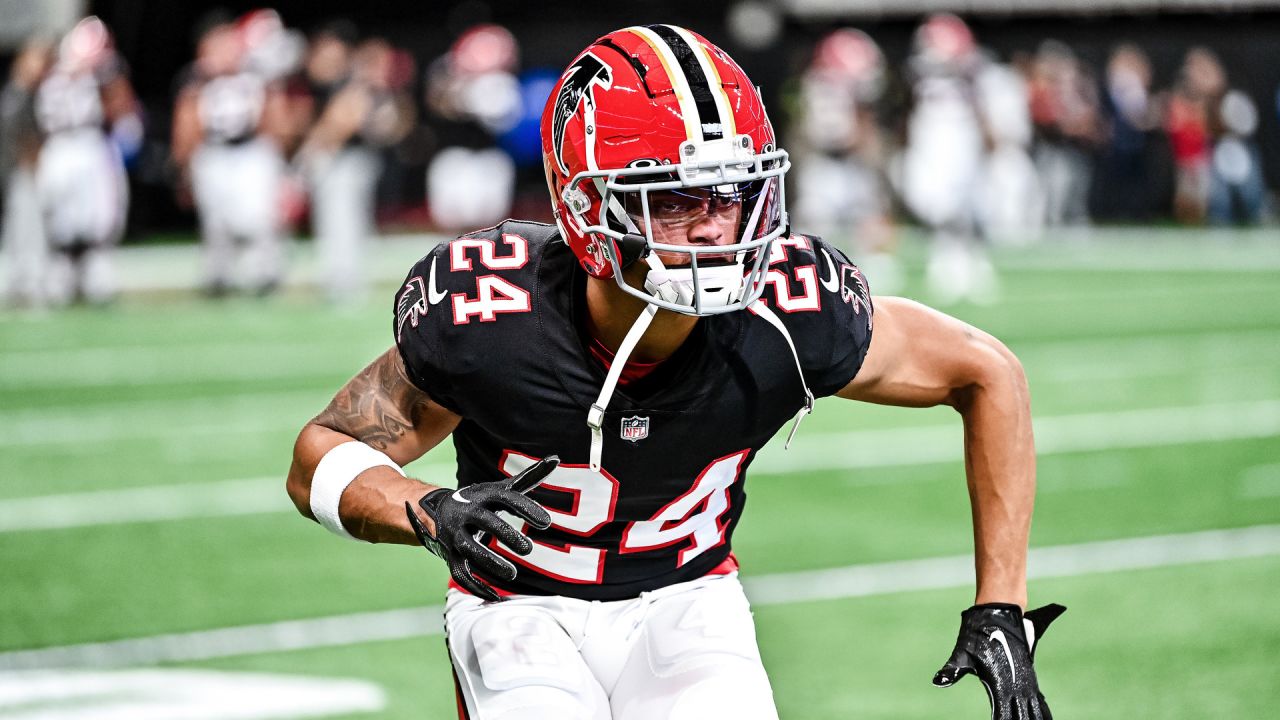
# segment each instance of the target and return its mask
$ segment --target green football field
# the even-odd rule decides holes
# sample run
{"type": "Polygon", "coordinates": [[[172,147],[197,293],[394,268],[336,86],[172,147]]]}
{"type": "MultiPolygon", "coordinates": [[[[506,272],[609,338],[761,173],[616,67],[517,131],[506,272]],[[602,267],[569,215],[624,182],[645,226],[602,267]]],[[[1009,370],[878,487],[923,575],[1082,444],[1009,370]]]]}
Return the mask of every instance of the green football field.
{"type": "MultiPolygon", "coordinates": [[[[438,625],[446,570],[424,550],[345,543],[294,513],[282,487],[294,435],[350,375],[390,344],[390,285],[366,304],[339,312],[301,289],[266,301],[238,299],[210,305],[184,292],[131,294],[108,310],[76,309],[49,316],[0,313],[0,718],[342,717],[453,718],[453,682],[438,625]]],[[[1042,686],[1059,718],[1184,718],[1273,717],[1280,702],[1280,246],[1275,237],[1129,231],[1082,243],[1001,251],[1002,301],[990,307],[959,305],[949,311],[1001,337],[1023,360],[1031,382],[1040,458],[1030,588],[1031,603],[1059,602],[1071,608],[1049,633],[1037,657],[1042,686]]],[[[746,515],[734,539],[783,718],[985,718],[987,698],[975,679],[943,692],[928,683],[952,647],[960,611],[972,601],[969,514],[960,454],[959,418],[947,409],[905,410],[824,400],[787,453],[776,438],[752,469],[746,515]]],[[[451,481],[451,449],[443,446],[409,468],[427,480],[451,481]]],[[[910,277],[919,277],[918,252],[908,252],[910,277]]],[[[916,283],[905,293],[928,300],[916,283]]]]}

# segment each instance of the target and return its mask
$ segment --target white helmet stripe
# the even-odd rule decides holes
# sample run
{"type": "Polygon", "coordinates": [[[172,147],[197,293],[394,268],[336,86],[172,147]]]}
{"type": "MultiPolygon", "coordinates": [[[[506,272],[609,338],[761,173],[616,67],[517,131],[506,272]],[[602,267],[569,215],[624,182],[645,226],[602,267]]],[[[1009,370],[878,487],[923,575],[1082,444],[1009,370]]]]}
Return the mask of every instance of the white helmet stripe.
{"type": "Polygon", "coordinates": [[[696,39],[688,30],[675,26],[669,26],[688,43],[701,66],[720,116],[720,121],[723,125],[723,137],[732,138],[736,136],[736,125],[728,96],[724,90],[722,80],[714,63],[703,44],[696,39]]]}
{"type": "Polygon", "coordinates": [[[691,88],[678,60],[669,46],[653,31],[647,27],[635,26],[626,29],[641,38],[653,48],[671,82],[685,126],[687,140],[698,141],[703,140],[702,123],[691,88]]]}

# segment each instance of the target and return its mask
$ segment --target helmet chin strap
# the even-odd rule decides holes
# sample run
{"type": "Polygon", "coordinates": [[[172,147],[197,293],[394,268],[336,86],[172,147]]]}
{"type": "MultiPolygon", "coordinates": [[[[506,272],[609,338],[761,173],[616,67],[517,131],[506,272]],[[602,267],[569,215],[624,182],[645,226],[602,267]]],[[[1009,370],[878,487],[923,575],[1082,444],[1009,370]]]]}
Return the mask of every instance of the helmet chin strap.
{"type": "MultiPolygon", "coordinates": [[[[591,407],[588,413],[587,422],[592,434],[589,463],[590,471],[599,473],[601,469],[603,442],[602,426],[605,412],[615,390],[623,369],[635,347],[650,325],[658,309],[657,305],[648,302],[625,336],[614,357],[597,400],[591,407]]],[[[662,268],[661,262],[653,252],[646,259],[651,268],[662,268]]]]}
{"type": "MultiPolygon", "coordinates": [[[[625,366],[632,352],[651,324],[658,309],[657,305],[648,303],[626,334],[613,359],[598,397],[588,412],[587,423],[592,434],[590,447],[589,466],[591,471],[599,473],[602,467],[603,435],[602,430],[604,415],[625,366]]],[[[806,382],[795,345],[784,324],[766,304],[757,299],[748,308],[763,318],[781,334],[792,353],[805,395],[805,403],[795,416],[794,423],[784,446],[786,450],[797,433],[801,420],[813,410],[814,397],[806,382]]],[[[656,253],[650,253],[646,259],[651,272],[666,270],[656,253]]],[[[657,297],[658,291],[646,281],[646,288],[657,297]]]]}
{"type": "Polygon", "coordinates": [[[795,416],[792,428],[784,445],[784,449],[788,449],[798,430],[801,422],[805,416],[812,412],[815,400],[805,378],[795,345],[785,326],[769,306],[761,300],[757,299],[747,307],[753,312],[764,319],[780,333],[791,351],[805,395],[805,402],[795,416]]]}

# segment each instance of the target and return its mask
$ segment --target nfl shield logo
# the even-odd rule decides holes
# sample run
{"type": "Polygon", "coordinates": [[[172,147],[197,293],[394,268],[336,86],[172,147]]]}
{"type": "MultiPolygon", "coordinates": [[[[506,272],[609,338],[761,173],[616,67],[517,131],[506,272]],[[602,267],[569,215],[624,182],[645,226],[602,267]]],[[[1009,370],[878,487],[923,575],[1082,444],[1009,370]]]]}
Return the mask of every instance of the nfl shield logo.
{"type": "Polygon", "coordinates": [[[621,422],[621,437],[626,440],[636,442],[647,437],[649,432],[649,417],[634,416],[629,418],[623,418],[621,422]]]}

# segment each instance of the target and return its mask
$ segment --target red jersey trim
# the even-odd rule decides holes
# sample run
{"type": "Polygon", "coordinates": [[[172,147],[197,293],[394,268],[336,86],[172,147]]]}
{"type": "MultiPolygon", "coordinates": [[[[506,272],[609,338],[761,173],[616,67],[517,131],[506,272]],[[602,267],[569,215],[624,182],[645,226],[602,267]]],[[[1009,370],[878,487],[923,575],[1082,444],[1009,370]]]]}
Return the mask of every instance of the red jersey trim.
{"type": "MultiPolygon", "coordinates": [[[[660,365],[662,361],[646,363],[629,360],[624,366],[618,381],[619,386],[625,386],[650,374],[660,365]]],[[[588,348],[594,358],[602,364],[606,370],[610,368],[615,355],[597,339],[592,336],[589,348],[588,348]]]]}

